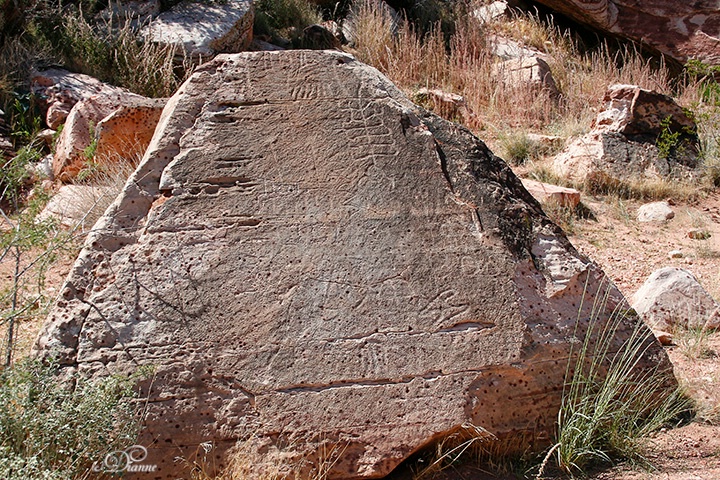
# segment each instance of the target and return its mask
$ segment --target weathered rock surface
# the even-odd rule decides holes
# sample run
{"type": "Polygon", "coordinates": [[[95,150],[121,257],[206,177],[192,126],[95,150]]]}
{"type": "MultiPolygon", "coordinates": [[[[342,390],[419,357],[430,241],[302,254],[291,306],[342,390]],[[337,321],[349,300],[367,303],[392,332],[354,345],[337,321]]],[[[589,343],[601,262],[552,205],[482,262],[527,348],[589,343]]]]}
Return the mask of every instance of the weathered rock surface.
{"type": "MultiPolygon", "coordinates": [[[[414,452],[472,423],[501,438],[526,433],[548,442],[559,404],[568,353],[575,334],[583,335],[597,291],[609,299],[594,312],[602,324],[623,297],[595,265],[577,253],[507,166],[467,130],[415,107],[378,71],[338,52],[288,51],[221,55],[197,70],[167,105],[145,157],[119,197],[91,232],[36,347],[40,353],[53,353],[61,364],[89,377],[154,365],[156,375],[142,387],[149,396],[145,430],[138,442],[149,447],[147,463],[159,466],[154,478],[178,478],[175,456],[191,456],[201,442],[214,441],[217,468],[227,463],[223,453],[239,439],[242,455],[258,454],[248,478],[261,477],[263,465],[306,462],[303,475],[325,458],[329,478],[381,478],[414,452]]],[[[648,349],[649,364],[666,362],[659,344],[648,349]]],[[[632,329],[629,320],[614,339],[619,346],[632,329]]]]}
{"type": "Polygon", "coordinates": [[[667,201],[663,201],[659,202],[653,202],[639,206],[636,217],[638,222],[664,222],[674,218],[675,213],[667,201]]]}
{"type": "Polygon", "coordinates": [[[219,52],[239,52],[245,50],[252,41],[252,30],[254,18],[253,0],[210,0],[202,2],[194,2],[187,0],[174,6],[169,10],[158,15],[143,31],[147,39],[153,42],[174,45],[183,48],[186,53],[192,57],[208,58],[219,52]]]}
{"type": "Polygon", "coordinates": [[[652,135],[656,137],[662,133],[664,129],[687,136],[692,140],[697,141],[696,124],[672,98],[654,91],[643,89],[635,85],[616,84],[609,87],[602,101],[602,107],[593,124],[595,130],[601,132],[614,132],[621,133],[627,136],[638,135],[652,135]]]}
{"type": "Polygon", "coordinates": [[[104,83],[97,79],[88,75],[73,73],[63,69],[54,68],[34,73],[32,79],[32,91],[44,100],[46,123],[50,128],[55,129],[64,123],[74,105],[80,101],[94,96],[111,97],[127,95],[128,90],[104,83]]]}
{"type": "Polygon", "coordinates": [[[643,0],[536,0],[539,2],[575,20],[606,32],[638,42],[650,47],[683,63],[692,58],[714,65],[720,64],[720,18],[717,1],[702,0],[690,2],[672,0],[657,0],[650,2],[643,0]]]}
{"type": "Polygon", "coordinates": [[[546,91],[554,96],[559,93],[554,79],[549,66],[540,56],[523,56],[522,57],[506,60],[494,65],[494,74],[500,77],[505,84],[509,86],[519,86],[523,85],[546,91]]]}
{"type": "Polygon", "coordinates": [[[580,182],[594,178],[606,182],[630,182],[645,179],[694,179],[699,174],[698,143],[695,124],[670,97],[632,85],[614,85],[609,88],[603,100],[603,106],[593,124],[593,129],[587,134],[570,143],[554,160],[554,168],[561,176],[580,182]]]}
{"type": "Polygon", "coordinates": [[[635,294],[632,299],[632,306],[645,322],[655,329],[672,331],[674,327],[705,328],[720,329],[720,306],[700,284],[693,274],[686,270],[674,267],[666,267],[652,273],[643,285],[635,294]]]}
{"type": "Polygon", "coordinates": [[[95,128],[96,132],[97,147],[95,155],[99,158],[106,158],[119,157],[128,159],[141,158],[150,142],[154,133],[167,99],[134,99],[130,102],[125,103],[99,122],[95,128]]]}
{"type": "Polygon", "coordinates": [[[529,179],[522,179],[522,184],[535,199],[542,203],[554,203],[561,206],[572,208],[577,207],[580,202],[580,192],[575,189],[557,186],[529,179]]]}
{"type": "Polygon", "coordinates": [[[495,1],[489,4],[479,6],[472,10],[471,14],[482,24],[490,23],[492,21],[505,16],[509,15],[509,5],[503,1],[495,1]]]}
{"type": "Polygon", "coordinates": [[[53,168],[54,176],[63,181],[71,181],[91,160],[97,163],[115,162],[122,159],[130,161],[141,157],[150,142],[166,100],[160,99],[151,99],[125,91],[111,96],[103,95],[94,96],[80,101],[73,107],[57,142],[53,160],[53,168]],[[94,144],[94,151],[90,152],[87,148],[94,144]]]}

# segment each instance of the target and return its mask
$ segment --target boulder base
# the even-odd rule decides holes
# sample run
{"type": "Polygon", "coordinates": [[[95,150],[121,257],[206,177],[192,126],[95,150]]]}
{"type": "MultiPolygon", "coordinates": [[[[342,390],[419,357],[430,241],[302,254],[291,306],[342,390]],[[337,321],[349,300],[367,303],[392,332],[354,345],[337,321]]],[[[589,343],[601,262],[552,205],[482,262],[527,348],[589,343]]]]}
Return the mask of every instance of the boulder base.
{"type": "MultiPolygon", "coordinates": [[[[324,466],[330,479],[384,477],[411,454],[469,426],[488,435],[548,443],[559,407],[568,353],[593,313],[602,325],[623,297],[616,288],[603,282],[602,272],[574,249],[506,165],[466,129],[429,114],[411,103],[379,72],[340,52],[288,51],[222,55],[198,69],[167,104],[145,157],[117,200],[93,229],[36,346],[86,377],[154,366],[155,377],[141,386],[149,398],[141,444],[148,447],[147,463],[158,467],[151,478],[176,478],[183,475],[175,457],[190,458],[204,441],[214,443],[214,465],[220,469],[232,459],[231,446],[250,461],[248,478],[261,478],[272,465],[299,469],[301,478],[324,466]],[[598,290],[608,301],[589,311],[598,290]]],[[[647,348],[652,366],[665,358],[658,344],[647,348]]],[[[628,321],[617,334],[615,347],[620,346],[634,326],[628,321]]]]}

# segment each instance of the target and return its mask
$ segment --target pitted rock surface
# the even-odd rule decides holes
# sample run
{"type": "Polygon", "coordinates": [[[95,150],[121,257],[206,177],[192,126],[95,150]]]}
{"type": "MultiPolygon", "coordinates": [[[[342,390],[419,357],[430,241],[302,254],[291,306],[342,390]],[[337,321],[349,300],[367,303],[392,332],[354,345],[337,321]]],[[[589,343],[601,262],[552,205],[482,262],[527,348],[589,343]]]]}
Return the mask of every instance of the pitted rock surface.
{"type": "Polygon", "coordinates": [[[99,122],[96,127],[97,149],[95,155],[99,158],[141,158],[151,140],[167,99],[147,99],[122,105],[116,110],[99,122]]]}
{"type": "Polygon", "coordinates": [[[165,99],[151,99],[129,92],[122,92],[115,95],[97,95],[81,100],[73,106],[58,138],[53,159],[53,172],[55,177],[65,182],[71,181],[92,161],[101,164],[105,164],[122,161],[135,161],[143,155],[153,135],[165,102],[165,99]],[[94,142],[95,152],[87,150],[94,142]]]}
{"type": "MultiPolygon", "coordinates": [[[[383,477],[415,451],[472,424],[502,438],[522,433],[546,441],[556,417],[571,341],[585,329],[596,293],[607,294],[607,306],[595,309],[602,323],[623,297],[595,265],[577,253],[505,164],[467,130],[415,107],[379,72],[340,52],[288,51],[221,55],[197,70],[168,103],[143,160],[121,194],[92,231],[37,342],[38,353],[53,353],[60,363],[87,376],[134,370],[141,365],[154,365],[155,377],[142,385],[149,397],[146,424],[140,443],[149,447],[147,463],[159,466],[153,477],[176,478],[182,475],[174,457],[191,457],[203,442],[213,442],[216,467],[226,465],[231,446],[252,460],[249,478],[257,478],[277,464],[300,465],[303,477],[311,474],[312,465],[330,465],[329,478],[383,477]]],[[[653,366],[665,358],[658,344],[647,350],[653,366]]],[[[616,339],[618,346],[633,327],[628,323],[616,339]]]]}
{"type": "Polygon", "coordinates": [[[717,2],[713,0],[684,1],[670,0],[538,0],[538,2],[558,11],[572,19],[603,31],[641,43],[682,63],[690,59],[696,59],[712,65],[720,65],[720,16],[717,2]]]}

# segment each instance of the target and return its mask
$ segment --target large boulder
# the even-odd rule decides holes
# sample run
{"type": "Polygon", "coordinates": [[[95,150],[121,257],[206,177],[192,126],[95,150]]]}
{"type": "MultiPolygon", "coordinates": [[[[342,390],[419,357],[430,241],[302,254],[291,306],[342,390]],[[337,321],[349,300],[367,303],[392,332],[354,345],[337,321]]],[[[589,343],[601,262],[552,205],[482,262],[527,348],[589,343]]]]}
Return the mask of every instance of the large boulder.
{"type": "Polygon", "coordinates": [[[702,286],[691,272],[677,267],[667,267],[654,271],[632,298],[632,306],[646,323],[659,330],[673,330],[678,327],[689,328],[704,328],[715,329],[720,328],[720,306],[702,286]]]}
{"type": "Polygon", "coordinates": [[[683,63],[690,59],[697,59],[709,64],[716,65],[720,64],[720,16],[717,2],[705,0],[689,2],[672,0],[538,0],[537,1],[577,21],[606,32],[638,42],[683,63]]]}
{"type": "Polygon", "coordinates": [[[122,88],[110,85],[88,75],[74,73],[58,68],[52,68],[32,73],[31,84],[33,93],[42,99],[42,104],[46,122],[51,129],[56,129],[65,122],[73,107],[80,101],[94,96],[109,97],[125,96],[129,91],[122,88]]]}
{"type": "Polygon", "coordinates": [[[648,179],[677,179],[692,180],[699,176],[698,138],[695,124],[675,101],[668,96],[633,85],[612,85],[607,91],[602,101],[602,105],[589,133],[571,142],[554,160],[554,168],[559,175],[577,182],[596,181],[620,184],[648,179]]]}
{"type": "Polygon", "coordinates": [[[53,158],[53,172],[55,177],[65,182],[73,180],[89,163],[106,164],[121,161],[136,162],[142,155],[150,142],[166,100],[162,99],[151,99],[123,90],[113,95],[97,95],[82,100],[74,105],[58,138],[53,158]]]}
{"type": "Polygon", "coordinates": [[[219,52],[237,52],[245,50],[253,40],[252,32],[254,17],[253,0],[214,0],[200,1],[184,0],[167,11],[160,14],[147,26],[143,29],[143,33],[148,41],[176,46],[193,58],[209,58],[219,52]]]}
{"type": "MultiPolygon", "coordinates": [[[[340,52],[286,51],[221,55],[197,70],[168,103],[145,157],[115,202],[93,229],[36,344],[38,354],[53,355],[62,366],[89,377],[153,366],[156,374],[140,386],[148,397],[144,431],[138,443],[149,448],[145,464],[158,466],[151,478],[179,478],[181,466],[172,462],[177,456],[191,458],[200,443],[213,442],[212,461],[218,469],[228,464],[231,446],[240,449],[252,479],[263,475],[264,466],[288,465],[323,465],[329,478],[376,478],[386,475],[411,454],[468,427],[502,438],[547,442],[557,417],[569,353],[594,316],[602,327],[623,297],[596,266],[577,252],[504,163],[467,130],[412,105],[381,73],[340,52]]],[[[659,344],[652,343],[640,364],[668,365],[659,344]]],[[[610,352],[627,340],[635,322],[626,319],[613,339],[610,352]]],[[[529,445],[516,440],[518,450],[529,445]]]]}

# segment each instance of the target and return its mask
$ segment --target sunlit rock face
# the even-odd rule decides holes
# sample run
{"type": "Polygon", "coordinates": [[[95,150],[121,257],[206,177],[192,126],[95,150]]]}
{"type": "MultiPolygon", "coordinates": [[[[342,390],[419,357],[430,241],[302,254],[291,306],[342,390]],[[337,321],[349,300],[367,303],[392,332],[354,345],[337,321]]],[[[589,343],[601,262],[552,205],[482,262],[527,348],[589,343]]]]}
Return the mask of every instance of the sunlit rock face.
{"type": "MultiPolygon", "coordinates": [[[[383,477],[415,451],[470,425],[488,435],[547,441],[557,414],[570,346],[583,331],[592,312],[602,324],[622,298],[596,266],[578,254],[506,165],[467,130],[412,105],[381,73],[340,52],[288,51],[222,55],[197,70],[168,103],[142,163],[91,234],[37,343],[38,353],[52,353],[65,366],[89,377],[153,366],[156,374],[141,385],[149,400],[141,443],[150,449],[145,463],[159,467],[151,477],[177,478],[182,469],[174,457],[194,458],[203,442],[212,442],[211,461],[220,469],[236,454],[246,458],[249,477],[260,477],[282,464],[308,475],[324,464],[329,478],[383,477]],[[593,306],[597,292],[607,300],[593,306]]],[[[648,349],[648,360],[663,361],[662,351],[655,344],[648,349]]],[[[619,346],[628,333],[621,327],[616,340],[619,346]]]]}

